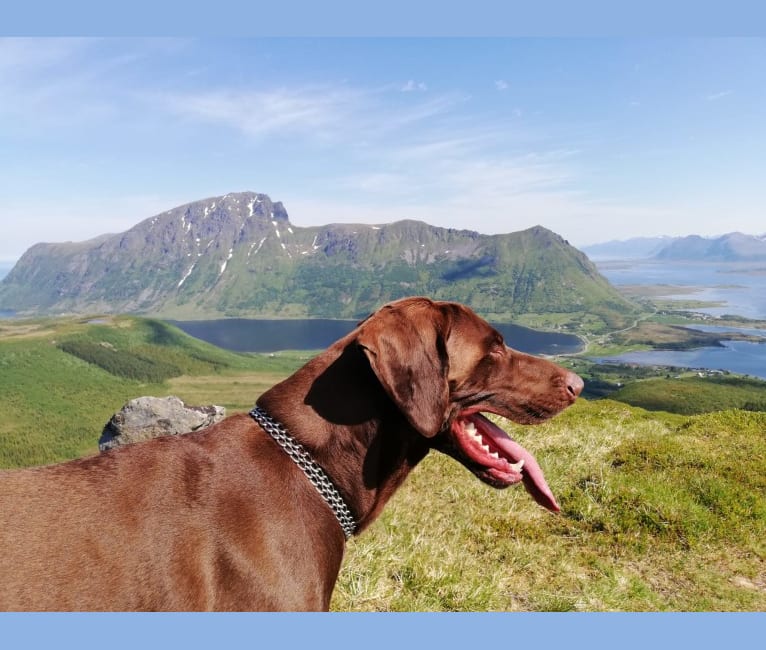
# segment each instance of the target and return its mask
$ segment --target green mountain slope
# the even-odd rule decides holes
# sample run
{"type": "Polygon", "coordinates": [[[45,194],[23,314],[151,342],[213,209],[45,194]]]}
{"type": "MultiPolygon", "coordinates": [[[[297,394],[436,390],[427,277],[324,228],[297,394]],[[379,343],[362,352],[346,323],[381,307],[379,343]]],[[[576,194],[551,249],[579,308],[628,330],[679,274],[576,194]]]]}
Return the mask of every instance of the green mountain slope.
{"type": "MultiPolygon", "coordinates": [[[[49,463],[95,452],[98,436],[107,420],[129,400],[144,395],[166,395],[175,392],[171,382],[178,377],[205,377],[205,390],[194,396],[198,403],[233,406],[232,387],[238,382],[229,375],[247,376],[253,373],[284,376],[299,363],[285,356],[271,357],[239,354],[225,351],[191,337],[174,327],[158,321],[121,316],[92,322],[82,319],[44,319],[33,321],[0,321],[0,408],[4,413],[0,429],[0,468],[49,463]],[[218,377],[229,387],[222,393],[213,389],[218,377]]],[[[245,388],[241,406],[255,403],[256,392],[245,388]]]]}
{"type": "Polygon", "coordinates": [[[363,317],[385,301],[416,293],[467,303],[489,318],[511,319],[523,314],[559,314],[558,323],[573,326],[588,316],[594,329],[624,326],[637,308],[617,293],[586,257],[556,234],[539,227],[516,233],[490,236],[464,230],[446,229],[411,220],[376,226],[339,224],[303,228],[291,225],[283,206],[263,194],[239,193],[192,203],[150,218],[126,232],[80,243],[39,244],[29,249],[0,285],[0,308],[25,313],[138,313],[180,318],[228,316],[363,317]]]}

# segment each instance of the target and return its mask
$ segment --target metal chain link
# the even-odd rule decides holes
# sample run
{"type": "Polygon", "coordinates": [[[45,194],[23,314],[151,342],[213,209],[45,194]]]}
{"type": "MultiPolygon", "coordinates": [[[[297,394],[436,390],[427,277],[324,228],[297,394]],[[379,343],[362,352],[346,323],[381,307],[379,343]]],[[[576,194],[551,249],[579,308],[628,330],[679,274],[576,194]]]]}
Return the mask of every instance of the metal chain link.
{"type": "Polygon", "coordinates": [[[357,524],[348,506],[326,473],[311,457],[308,451],[298,442],[293,438],[283,426],[274,420],[261,408],[257,406],[250,412],[251,417],[279,444],[304,473],[333,511],[347,539],[351,537],[357,528],[357,524]]]}

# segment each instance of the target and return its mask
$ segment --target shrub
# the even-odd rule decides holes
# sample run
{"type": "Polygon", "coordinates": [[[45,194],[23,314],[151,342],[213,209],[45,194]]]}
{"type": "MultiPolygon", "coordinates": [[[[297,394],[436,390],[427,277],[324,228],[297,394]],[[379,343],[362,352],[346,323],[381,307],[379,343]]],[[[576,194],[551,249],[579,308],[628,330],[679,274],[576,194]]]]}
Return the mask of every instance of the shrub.
{"type": "Polygon", "coordinates": [[[99,367],[113,375],[144,382],[159,383],[168,379],[182,374],[180,368],[173,364],[140,356],[128,350],[118,350],[108,345],[82,340],[71,340],[62,342],[58,346],[61,350],[99,367]]]}

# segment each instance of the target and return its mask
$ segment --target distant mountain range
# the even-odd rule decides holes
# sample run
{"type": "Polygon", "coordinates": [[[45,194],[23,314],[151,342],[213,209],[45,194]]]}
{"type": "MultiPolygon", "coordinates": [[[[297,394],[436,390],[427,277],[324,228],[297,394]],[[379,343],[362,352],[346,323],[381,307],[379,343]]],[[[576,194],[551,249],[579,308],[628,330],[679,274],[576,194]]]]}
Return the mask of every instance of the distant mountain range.
{"type": "Polygon", "coordinates": [[[719,237],[707,238],[696,235],[681,237],[636,238],[623,241],[615,241],[583,247],[583,251],[593,260],[652,259],[671,261],[726,262],[766,261],[766,235],[757,236],[738,233],[730,233],[719,237]]]}
{"type": "Polygon", "coordinates": [[[755,236],[738,233],[731,233],[717,238],[705,238],[697,236],[691,236],[678,239],[669,244],[656,254],[655,258],[663,260],[683,260],[729,262],[766,261],[766,236],[755,236]]]}
{"type": "Polygon", "coordinates": [[[677,239],[672,237],[642,237],[625,240],[615,240],[581,247],[582,251],[586,253],[590,259],[595,261],[608,260],[616,260],[643,259],[652,257],[658,254],[663,248],[677,239]]]}
{"type": "Polygon", "coordinates": [[[635,313],[635,306],[618,294],[585,255],[554,233],[538,226],[518,233],[490,236],[467,230],[446,229],[411,220],[377,225],[332,224],[314,227],[292,226],[283,205],[262,194],[248,192],[229,194],[184,205],[145,220],[128,231],[78,243],[37,244],[28,250],[0,284],[0,308],[27,314],[76,313],[141,313],[181,319],[224,316],[361,318],[385,301],[414,293],[464,302],[489,318],[510,319],[526,313],[556,313],[561,324],[577,322],[578,318],[600,319],[606,326],[619,325],[635,313]]]}

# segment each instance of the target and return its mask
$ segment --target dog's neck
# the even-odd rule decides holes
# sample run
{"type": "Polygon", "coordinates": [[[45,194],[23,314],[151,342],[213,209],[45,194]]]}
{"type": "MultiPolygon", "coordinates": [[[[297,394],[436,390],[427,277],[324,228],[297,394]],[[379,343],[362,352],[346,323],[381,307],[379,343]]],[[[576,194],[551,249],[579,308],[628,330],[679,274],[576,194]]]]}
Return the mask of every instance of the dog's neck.
{"type": "Polygon", "coordinates": [[[357,527],[357,523],[352,513],[330,478],[326,473],[313,459],[311,455],[282,425],[271,418],[262,407],[257,406],[251,410],[250,415],[273,440],[285,451],[311,482],[333,512],[347,539],[351,538],[357,527]]]}
{"type": "Polygon", "coordinates": [[[311,361],[291,376],[262,395],[257,403],[285,427],[296,440],[301,443],[329,476],[349,506],[357,521],[359,532],[371,523],[412,469],[428,453],[428,442],[413,429],[388,397],[375,376],[364,354],[353,342],[341,341],[311,361]]]}

